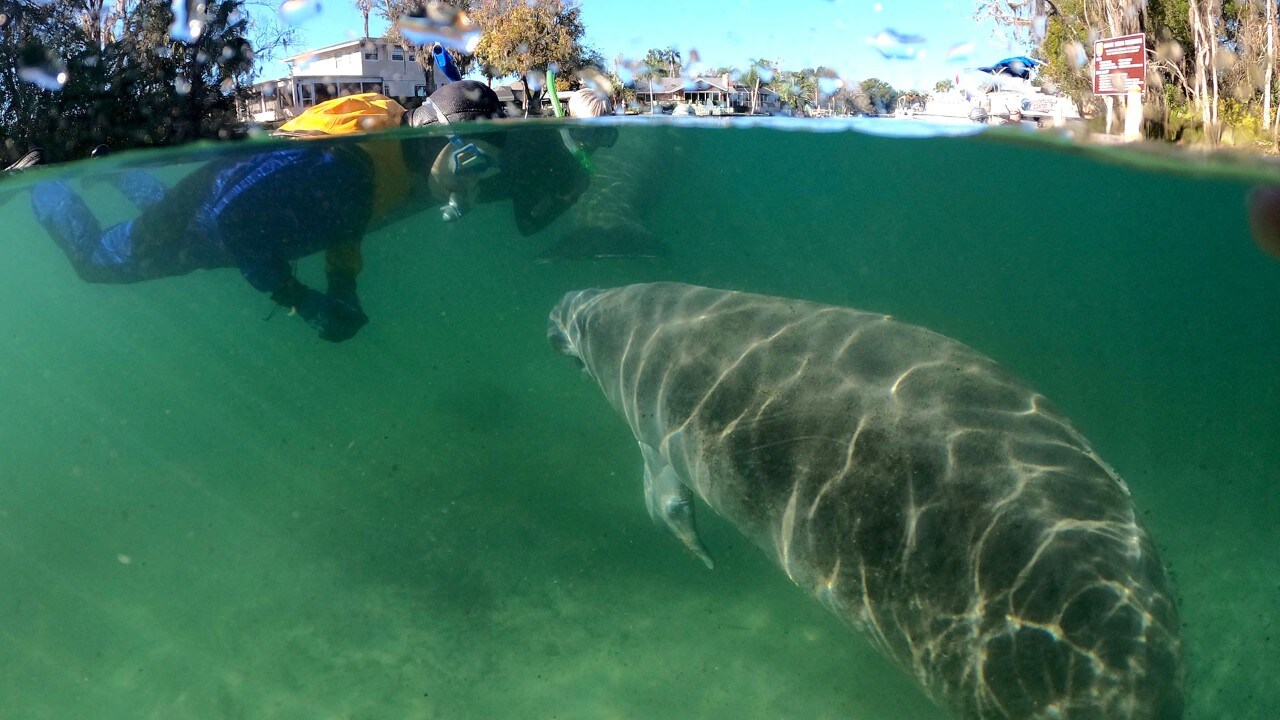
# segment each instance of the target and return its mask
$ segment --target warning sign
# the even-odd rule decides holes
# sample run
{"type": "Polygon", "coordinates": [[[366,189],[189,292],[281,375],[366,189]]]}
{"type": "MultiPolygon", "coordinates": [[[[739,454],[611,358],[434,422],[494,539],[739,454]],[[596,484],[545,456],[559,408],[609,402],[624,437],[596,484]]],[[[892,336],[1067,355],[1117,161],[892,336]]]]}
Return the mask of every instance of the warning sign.
{"type": "Polygon", "coordinates": [[[1145,88],[1145,34],[1134,34],[1098,40],[1094,45],[1094,62],[1093,93],[1099,95],[1125,94],[1129,92],[1142,92],[1145,88]]]}

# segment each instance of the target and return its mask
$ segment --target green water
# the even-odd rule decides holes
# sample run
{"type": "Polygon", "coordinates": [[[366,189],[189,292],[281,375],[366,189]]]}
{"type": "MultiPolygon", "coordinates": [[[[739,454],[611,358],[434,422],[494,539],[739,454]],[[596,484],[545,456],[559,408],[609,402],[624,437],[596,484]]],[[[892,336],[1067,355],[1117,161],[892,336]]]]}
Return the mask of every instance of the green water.
{"type": "MultiPolygon", "coordinates": [[[[749,128],[622,126],[664,156],[656,202],[644,222],[673,248],[669,258],[532,263],[568,227],[569,217],[530,239],[517,236],[506,207],[488,206],[446,226],[432,205],[368,237],[360,293],[372,322],[348,343],[326,344],[294,317],[267,317],[271,304],[229,269],[121,287],[84,284],[33,219],[23,193],[0,208],[7,261],[0,271],[0,718],[43,718],[942,718],[917,689],[719,519],[704,511],[698,520],[719,567],[711,573],[651,524],[641,494],[640,459],[627,428],[592,384],[546,346],[546,313],[567,290],[662,279],[803,298],[884,312],[962,340],[1010,366],[1058,404],[1124,477],[1175,578],[1185,625],[1189,718],[1280,718],[1280,266],[1249,241],[1243,204],[1250,170],[1185,158],[1159,170],[1001,138],[893,139],[802,124],[749,128]]],[[[193,158],[180,152],[135,154],[43,171],[4,186],[142,163],[179,166],[193,158]]],[[[120,197],[96,190],[88,195],[106,222],[129,217],[120,197]]]]}

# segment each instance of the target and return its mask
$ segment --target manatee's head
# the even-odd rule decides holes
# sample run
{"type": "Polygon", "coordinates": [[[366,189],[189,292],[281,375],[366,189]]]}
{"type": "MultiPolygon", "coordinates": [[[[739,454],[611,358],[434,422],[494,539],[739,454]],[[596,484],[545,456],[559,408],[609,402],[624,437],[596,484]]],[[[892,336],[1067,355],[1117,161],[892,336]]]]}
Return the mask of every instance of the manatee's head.
{"type": "Polygon", "coordinates": [[[584,315],[594,300],[605,291],[598,289],[586,289],[568,293],[559,301],[550,314],[548,321],[548,339],[553,348],[559,353],[575,359],[580,367],[585,367],[585,360],[581,346],[584,315]]]}

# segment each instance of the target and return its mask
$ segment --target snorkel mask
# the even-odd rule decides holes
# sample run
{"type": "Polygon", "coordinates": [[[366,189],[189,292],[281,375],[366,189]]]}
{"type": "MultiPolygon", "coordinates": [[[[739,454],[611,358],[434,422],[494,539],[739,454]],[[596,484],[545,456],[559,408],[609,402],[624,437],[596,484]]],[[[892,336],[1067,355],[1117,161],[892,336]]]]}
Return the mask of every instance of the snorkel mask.
{"type": "MultiPolygon", "coordinates": [[[[469,205],[468,197],[474,192],[479,181],[497,172],[500,168],[494,157],[495,150],[492,145],[481,141],[469,141],[456,134],[451,134],[432,165],[430,179],[432,190],[448,200],[440,209],[444,221],[452,221],[460,218],[469,205]]],[[[428,97],[423,104],[431,108],[440,124],[449,125],[449,120],[441,108],[428,97]]]]}

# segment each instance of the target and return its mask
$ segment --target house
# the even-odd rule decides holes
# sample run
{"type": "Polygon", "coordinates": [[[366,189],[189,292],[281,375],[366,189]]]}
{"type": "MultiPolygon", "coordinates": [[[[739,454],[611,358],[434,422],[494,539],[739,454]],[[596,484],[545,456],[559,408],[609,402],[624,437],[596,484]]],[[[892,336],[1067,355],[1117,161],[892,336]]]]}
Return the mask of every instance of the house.
{"type": "Polygon", "coordinates": [[[246,101],[243,112],[245,119],[264,124],[282,123],[307,108],[335,97],[364,92],[376,92],[392,97],[407,107],[415,107],[442,83],[433,66],[425,70],[418,61],[418,54],[430,50],[414,47],[401,47],[384,38],[361,38],[301,53],[283,60],[289,67],[289,76],[256,83],[246,101]]]}
{"type": "MultiPolygon", "coordinates": [[[[695,77],[637,78],[633,86],[638,102],[651,108],[655,105],[664,108],[671,108],[680,103],[720,108],[737,113],[747,113],[752,111],[752,96],[755,89],[726,75],[716,77],[695,77]]],[[[773,114],[781,109],[780,96],[776,93],[762,86],[757,94],[756,113],[773,114]]]]}

